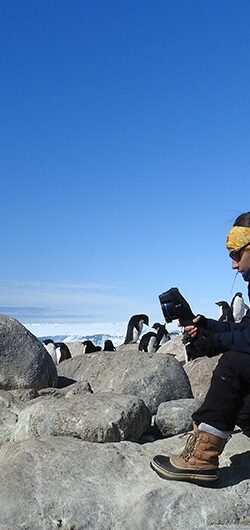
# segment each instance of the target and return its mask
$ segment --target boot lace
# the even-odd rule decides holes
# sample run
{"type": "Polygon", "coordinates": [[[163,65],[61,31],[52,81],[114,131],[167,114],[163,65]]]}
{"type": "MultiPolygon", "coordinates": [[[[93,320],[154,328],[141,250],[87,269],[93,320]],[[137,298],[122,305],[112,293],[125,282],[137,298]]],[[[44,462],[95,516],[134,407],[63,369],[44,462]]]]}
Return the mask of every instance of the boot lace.
{"type": "Polygon", "coordinates": [[[191,433],[188,438],[186,444],[182,453],[181,454],[182,458],[184,458],[187,462],[192,455],[193,455],[198,439],[198,435],[195,433],[191,433]]]}

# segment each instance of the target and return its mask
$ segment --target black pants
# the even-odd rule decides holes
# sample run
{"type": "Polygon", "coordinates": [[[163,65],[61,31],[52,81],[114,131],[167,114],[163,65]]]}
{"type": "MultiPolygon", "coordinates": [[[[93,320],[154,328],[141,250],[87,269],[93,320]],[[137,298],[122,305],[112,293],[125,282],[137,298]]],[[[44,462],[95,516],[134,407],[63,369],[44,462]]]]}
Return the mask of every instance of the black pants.
{"type": "Polygon", "coordinates": [[[192,416],[194,421],[198,426],[202,421],[220,430],[228,431],[232,431],[236,425],[244,429],[250,429],[250,354],[228,351],[223,354],[218,363],[213,373],[209,390],[202,405],[192,416]]]}

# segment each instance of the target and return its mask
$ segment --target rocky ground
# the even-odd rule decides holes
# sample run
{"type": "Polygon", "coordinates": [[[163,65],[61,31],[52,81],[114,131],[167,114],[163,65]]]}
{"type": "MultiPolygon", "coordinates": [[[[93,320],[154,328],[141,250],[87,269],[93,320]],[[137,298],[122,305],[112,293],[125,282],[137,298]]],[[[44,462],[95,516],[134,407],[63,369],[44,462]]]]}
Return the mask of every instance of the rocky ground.
{"type": "Polygon", "coordinates": [[[212,488],[161,479],[150,467],[150,460],[157,454],[177,452],[184,446],[186,438],[181,435],[191,428],[191,415],[202,399],[209,384],[212,370],[219,358],[201,359],[185,364],[183,347],[179,337],[175,337],[154,354],[139,353],[136,345],[122,347],[114,352],[103,352],[86,355],[81,354],[60,363],[57,370],[44,346],[16,320],[0,314],[0,474],[1,478],[0,501],[0,530],[50,530],[57,527],[66,530],[129,530],[244,529],[250,529],[250,441],[237,428],[220,458],[220,478],[212,488]]]}

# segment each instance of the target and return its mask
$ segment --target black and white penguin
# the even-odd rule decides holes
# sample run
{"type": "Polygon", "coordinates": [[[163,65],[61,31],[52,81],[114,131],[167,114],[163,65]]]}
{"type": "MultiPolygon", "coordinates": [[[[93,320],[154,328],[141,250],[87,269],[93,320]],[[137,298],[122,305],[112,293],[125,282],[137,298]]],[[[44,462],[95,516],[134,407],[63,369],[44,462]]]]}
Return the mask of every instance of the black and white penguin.
{"type": "Polygon", "coordinates": [[[152,328],[157,330],[156,343],[156,347],[157,349],[162,345],[169,341],[171,339],[170,335],[165,326],[165,324],[161,324],[158,322],[157,322],[153,324],[152,328]]]}
{"type": "Polygon", "coordinates": [[[48,344],[55,344],[53,340],[54,339],[43,339],[43,342],[44,346],[48,346],[48,344]]]}
{"type": "Polygon", "coordinates": [[[43,342],[44,345],[54,362],[55,365],[58,365],[60,361],[60,352],[58,351],[54,342],[52,339],[44,339],[43,342]]]}
{"type": "Polygon", "coordinates": [[[71,357],[70,351],[68,347],[65,343],[61,342],[56,342],[58,343],[55,343],[57,359],[59,363],[67,359],[70,359],[71,357]]]}
{"type": "Polygon", "coordinates": [[[243,296],[241,292],[237,292],[232,299],[230,306],[234,316],[235,322],[240,322],[242,319],[245,313],[245,310],[249,307],[244,303],[244,299],[243,296]]]}
{"type": "Polygon", "coordinates": [[[135,343],[137,342],[141,333],[143,328],[143,324],[149,325],[149,319],[147,315],[143,314],[139,314],[137,315],[133,315],[130,319],[128,323],[126,336],[125,339],[124,344],[135,343]]]}
{"type": "Polygon", "coordinates": [[[54,344],[54,343],[53,339],[49,338],[48,339],[44,339],[43,342],[43,343],[46,347],[48,344],[54,344]]]}
{"type": "Polygon", "coordinates": [[[83,346],[84,346],[83,350],[83,354],[93,353],[94,352],[101,351],[101,347],[99,346],[95,346],[92,341],[88,340],[84,340],[86,341],[83,341],[83,346]]]}
{"type": "Polygon", "coordinates": [[[145,333],[141,338],[139,343],[138,350],[141,351],[152,353],[153,353],[156,351],[157,345],[156,343],[157,335],[155,332],[147,332],[149,333],[145,333]]]}
{"type": "Polygon", "coordinates": [[[103,351],[115,351],[116,349],[111,340],[107,339],[108,340],[105,340],[104,344],[103,351]]]}
{"type": "Polygon", "coordinates": [[[229,302],[224,301],[215,302],[217,303],[215,304],[218,305],[220,309],[220,315],[218,319],[219,321],[230,322],[234,322],[234,316],[231,308],[228,303],[229,302]]]}

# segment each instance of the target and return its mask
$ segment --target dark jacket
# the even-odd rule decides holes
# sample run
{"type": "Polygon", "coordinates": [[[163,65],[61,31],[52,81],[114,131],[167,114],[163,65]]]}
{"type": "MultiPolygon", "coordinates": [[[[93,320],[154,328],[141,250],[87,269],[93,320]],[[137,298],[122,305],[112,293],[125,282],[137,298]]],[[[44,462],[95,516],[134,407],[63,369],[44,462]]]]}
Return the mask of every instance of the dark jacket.
{"type": "MultiPolygon", "coordinates": [[[[222,352],[230,350],[234,351],[247,353],[250,354],[250,308],[243,318],[240,323],[225,322],[207,319],[207,329],[213,332],[213,337],[215,345],[218,350],[222,352]]],[[[248,285],[248,295],[250,291],[250,282],[248,285]]]]}

